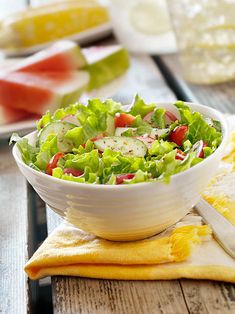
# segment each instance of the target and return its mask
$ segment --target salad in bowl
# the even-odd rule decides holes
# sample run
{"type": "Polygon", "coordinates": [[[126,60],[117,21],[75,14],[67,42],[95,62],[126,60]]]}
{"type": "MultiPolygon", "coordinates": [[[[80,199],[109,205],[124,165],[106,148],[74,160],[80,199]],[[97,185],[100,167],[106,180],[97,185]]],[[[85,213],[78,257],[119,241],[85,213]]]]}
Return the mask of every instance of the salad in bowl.
{"type": "Polygon", "coordinates": [[[86,106],[79,103],[58,110],[53,114],[47,113],[37,122],[37,130],[22,138],[14,134],[11,140],[17,142],[13,149],[13,154],[20,170],[43,200],[59,215],[77,227],[103,238],[111,240],[126,241],[141,239],[154,235],[170,226],[184,217],[199,200],[201,194],[216,171],[226,145],[228,131],[224,116],[214,109],[197,104],[178,101],[174,103],[155,103],[147,104],[137,95],[130,107],[125,107],[112,100],[91,99],[86,106]]]}
{"type": "Polygon", "coordinates": [[[29,166],[38,171],[59,179],[81,183],[111,185],[130,184],[159,181],[169,182],[171,176],[194,166],[213,154],[220,144],[222,139],[221,126],[219,121],[204,116],[200,113],[192,110],[185,102],[178,101],[164,109],[156,103],[146,104],[137,94],[131,107],[126,109],[121,104],[109,99],[103,102],[98,99],[91,99],[86,106],[79,103],[58,110],[53,114],[47,113],[37,122],[37,139],[35,145],[31,145],[26,138],[21,139],[14,135],[11,140],[17,140],[17,146],[21,153],[23,161],[29,166]]]}

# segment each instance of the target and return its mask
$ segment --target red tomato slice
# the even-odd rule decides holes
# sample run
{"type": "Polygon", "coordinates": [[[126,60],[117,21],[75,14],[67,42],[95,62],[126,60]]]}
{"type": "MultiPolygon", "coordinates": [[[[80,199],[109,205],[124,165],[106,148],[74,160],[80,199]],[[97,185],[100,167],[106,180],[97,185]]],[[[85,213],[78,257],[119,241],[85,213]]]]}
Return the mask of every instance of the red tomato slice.
{"type": "Polygon", "coordinates": [[[177,150],[177,151],[175,159],[181,160],[185,160],[184,159],[186,155],[184,152],[178,149],[177,150]]]}
{"type": "Polygon", "coordinates": [[[57,162],[58,164],[59,159],[64,157],[64,153],[60,152],[59,152],[55,154],[51,159],[46,168],[46,172],[48,175],[52,175],[52,170],[57,167],[57,162]]]}
{"type": "Polygon", "coordinates": [[[188,130],[188,126],[184,125],[176,127],[171,133],[170,132],[169,139],[170,141],[175,143],[179,146],[182,146],[182,144],[185,138],[186,134],[188,130]]]}
{"type": "Polygon", "coordinates": [[[63,171],[64,174],[72,174],[74,177],[78,177],[82,175],[84,173],[80,170],[79,170],[72,168],[65,168],[63,171]]]}
{"type": "Polygon", "coordinates": [[[121,175],[117,175],[116,178],[116,184],[119,185],[117,184],[121,184],[125,181],[123,180],[129,180],[134,178],[135,176],[135,174],[119,174],[121,175]]]}
{"type": "Polygon", "coordinates": [[[135,116],[131,115],[132,114],[120,113],[121,114],[114,117],[115,124],[115,128],[120,127],[128,127],[132,126],[133,123],[135,119],[135,116]]]}

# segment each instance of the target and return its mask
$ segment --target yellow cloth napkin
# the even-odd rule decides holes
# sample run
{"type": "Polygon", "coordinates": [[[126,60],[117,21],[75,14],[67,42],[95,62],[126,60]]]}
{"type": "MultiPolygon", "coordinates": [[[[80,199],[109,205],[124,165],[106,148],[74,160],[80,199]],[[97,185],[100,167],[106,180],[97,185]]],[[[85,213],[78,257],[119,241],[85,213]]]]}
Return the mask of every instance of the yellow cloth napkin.
{"type": "MultiPolygon", "coordinates": [[[[104,240],[76,228],[65,222],[53,231],[25,266],[25,270],[31,279],[38,279],[46,276],[59,275],[66,275],[108,279],[141,280],[147,280],[187,278],[219,280],[231,282],[235,282],[235,262],[218,244],[211,235],[210,226],[202,225],[202,218],[194,213],[190,213],[177,224],[160,234],[151,238],[140,241],[122,243],[104,240]]],[[[235,164],[235,133],[228,151],[217,175],[204,193],[204,197],[228,219],[235,224],[235,198],[231,189],[235,181],[235,173],[231,171],[235,164]]]]}

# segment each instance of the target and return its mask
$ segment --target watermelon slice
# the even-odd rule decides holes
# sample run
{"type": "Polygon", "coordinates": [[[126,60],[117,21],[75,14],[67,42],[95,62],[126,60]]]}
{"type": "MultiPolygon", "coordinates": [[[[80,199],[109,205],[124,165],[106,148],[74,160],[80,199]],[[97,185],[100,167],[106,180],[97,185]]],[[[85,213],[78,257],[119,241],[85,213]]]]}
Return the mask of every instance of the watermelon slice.
{"type": "Polygon", "coordinates": [[[112,45],[110,46],[100,46],[82,49],[82,53],[83,53],[88,64],[86,68],[90,74],[90,80],[88,90],[96,89],[108,83],[124,73],[128,69],[129,65],[129,61],[128,52],[122,47],[118,45],[112,45]]]}
{"type": "Polygon", "coordinates": [[[78,100],[83,91],[85,90],[89,82],[89,74],[85,71],[74,71],[70,72],[37,72],[33,73],[19,72],[11,72],[0,78],[0,104],[6,108],[13,108],[23,110],[31,113],[42,114],[49,110],[53,111],[58,108],[72,103],[78,100]]]}
{"type": "Polygon", "coordinates": [[[40,118],[40,115],[32,114],[29,113],[21,110],[17,110],[12,108],[7,108],[0,106],[0,125],[3,125],[20,121],[25,120],[33,119],[36,120],[40,118]]]}
{"type": "Polygon", "coordinates": [[[86,65],[86,61],[81,51],[79,46],[77,46],[74,42],[63,40],[65,41],[60,41],[54,44],[48,48],[41,51],[15,64],[8,69],[8,71],[41,72],[41,71],[48,72],[64,72],[71,71],[82,68],[86,65]]]}

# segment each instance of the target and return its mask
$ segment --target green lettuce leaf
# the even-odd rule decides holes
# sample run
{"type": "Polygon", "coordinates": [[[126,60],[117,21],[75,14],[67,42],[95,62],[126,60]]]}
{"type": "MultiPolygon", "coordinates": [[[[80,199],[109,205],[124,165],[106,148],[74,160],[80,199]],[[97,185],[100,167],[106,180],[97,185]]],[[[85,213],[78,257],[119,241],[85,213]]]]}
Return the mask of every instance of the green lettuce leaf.
{"type": "Polygon", "coordinates": [[[57,136],[52,134],[47,137],[46,141],[45,141],[41,144],[40,149],[37,155],[36,156],[36,160],[34,163],[34,165],[40,169],[45,171],[48,164],[51,158],[58,152],[57,141],[57,136]]]}
{"type": "Polygon", "coordinates": [[[155,110],[151,118],[154,123],[154,124],[157,128],[164,129],[166,125],[165,121],[165,117],[166,109],[160,108],[159,108],[155,110]]]}
{"type": "Polygon", "coordinates": [[[146,172],[141,171],[143,170],[139,170],[135,173],[135,177],[134,178],[130,180],[126,180],[126,182],[124,179],[124,184],[132,184],[144,182],[148,181],[149,177],[148,173],[146,172]]]}
{"type": "Polygon", "coordinates": [[[192,121],[189,125],[188,127],[189,127],[187,134],[187,139],[189,139],[192,144],[196,143],[197,141],[202,140],[208,144],[208,145],[214,149],[216,149],[221,142],[222,138],[222,134],[219,132],[213,127],[207,124],[203,118],[200,113],[194,112],[192,115],[192,121]]]}
{"type": "Polygon", "coordinates": [[[219,127],[217,123],[216,128],[215,128],[207,123],[201,114],[197,112],[191,112],[189,107],[183,102],[179,101],[175,103],[175,105],[179,110],[181,117],[181,123],[183,124],[187,124],[188,126],[187,139],[193,144],[200,140],[202,140],[208,144],[214,150],[217,148],[221,141],[222,137],[222,135],[220,131],[218,131],[219,127]]]}
{"type": "Polygon", "coordinates": [[[85,142],[86,136],[85,136],[83,127],[79,126],[81,127],[76,127],[67,131],[64,137],[66,138],[64,139],[70,140],[73,144],[75,148],[77,148],[82,144],[85,142]]]}
{"type": "Polygon", "coordinates": [[[155,104],[151,104],[147,105],[142,98],[141,98],[137,95],[136,94],[135,99],[133,105],[131,108],[130,113],[131,114],[135,116],[138,115],[140,115],[142,118],[155,109],[156,105],[155,104]]]}
{"type": "Polygon", "coordinates": [[[39,152],[39,148],[33,146],[29,144],[28,139],[24,138],[22,138],[15,133],[13,133],[10,139],[9,143],[10,145],[15,142],[18,144],[16,144],[21,154],[23,160],[25,164],[30,165],[30,164],[35,162],[37,153],[39,152]]]}
{"type": "Polygon", "coordinates": [[[141,116],[142,115],[137,115],[132,126],[134,128],[136,128],[136,132],[138,135],[149,134],[151,133],[153,129],[149,124],[150,123],[148,123],[144,121],[143,120],[141,116]]]}
{"type": "Polygon", "coordinates": [[[80,170],[84,172],[85,168],[85,167],[89,167],[91,170],[91,172],[97,172],[99,169],[99,155],[98,150],[94,150],[88,153],[85,153],[81,155],[73,155],[75,156],[71,159],[66,160],[64,167],[67,168],[72,168],[80,170]]]}
{"type": "Polygon", "coordinates": [[[168,142],[163,140],[157,141],[159,140],[155,140],[151,147],[148,151],[151,156],[155,156],[160,157],[172,151],[176,146],[174,143],[168,142]]]}
{"type": "Polygon", "coordinates": [[[169,182],[171,175],[184,171],[190,168],[195,157],[195,154],[193,153],[188,154],[186,158],[182,161],[175,158],[176,156],[176,150],[174,150],[164,155],[161,159],[156,161],[158,175],[158,179],[167,182],[169,182]]]}

